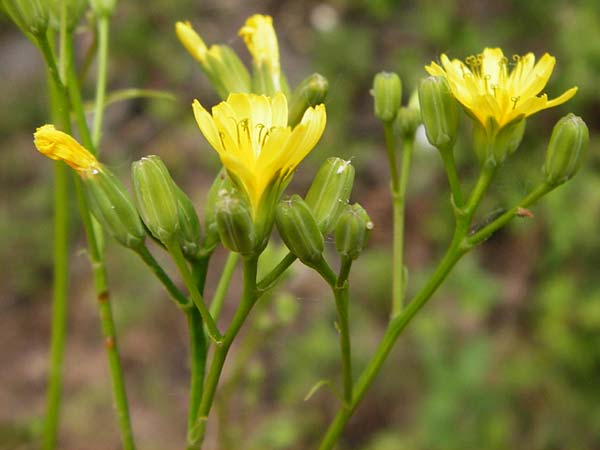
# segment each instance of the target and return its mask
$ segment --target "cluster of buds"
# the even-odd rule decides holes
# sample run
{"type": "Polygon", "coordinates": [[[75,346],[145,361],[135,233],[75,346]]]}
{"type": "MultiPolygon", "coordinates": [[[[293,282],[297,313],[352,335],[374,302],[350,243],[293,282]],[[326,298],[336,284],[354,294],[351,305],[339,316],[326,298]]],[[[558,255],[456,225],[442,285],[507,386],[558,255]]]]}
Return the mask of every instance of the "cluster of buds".
{"type": "Polygon", "coordinates": [[[320,168],[304,200],[296,194],[281,201],[277,208],[276,217],[277,228],[283,240],[292,253],[308,266],[316,267],[323,258],[325,236],[334,231],[336,248],[342,258],[356,259],[364,248],[373,225],[365,210],[358,204],[351,205],[348,203],[354,180],[354,169],[349,161],[334,157],[328,159],[320,168]]]}

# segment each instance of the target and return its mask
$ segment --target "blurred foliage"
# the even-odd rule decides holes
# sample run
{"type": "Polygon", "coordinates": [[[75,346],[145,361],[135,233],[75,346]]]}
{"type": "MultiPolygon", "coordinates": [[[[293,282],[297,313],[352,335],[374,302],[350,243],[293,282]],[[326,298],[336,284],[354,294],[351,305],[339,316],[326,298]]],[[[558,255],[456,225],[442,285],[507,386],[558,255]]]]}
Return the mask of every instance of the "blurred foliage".
{"type": "MultiPolygon", "coordinates": [[[[129,163],[144,154],[159,153],[184,188],[200,206],[218,166],[218,159],[197,131],[189,105],[195,96],[208,103],[218,100],[195,64],[178,43],[172,28],[175,20],[190,19],[208,43],[227,42],[248,59],[236,29],[253,12],[272,13],[281,43],[282,63],[292,84],[316,70],[330,79],[331,92],[328,101],[328,126],[324,140],[300,169],[292,186],[303,193],[318,164],[331,154],[352,159],[358,171],[354,197],[367,208],[376,225],[369,250],[358,260],[352,281],[351,318],[356,370],[363,368],[384,329],[389,309],[391,220],[382,131],[373,114],[369,91],[373,74],[386,68],[402,75],[405,102],[424,73],[423,66],[443,53],[461,59],[488,46],[501,46],[506,53],[549,52],[557,57],[557,68],[548,88],[550,97],[575,84],[580,91],[572,102],[531,118],[522,147],[504,166],[481,213],[511,205],[539,180],[544,151],[553,123],[568,110],[583,116],[592,131],[589,158],[581,173],[534,208],[535,218],[516,221],[464,260],[400,341],[374,387],[347,428],[341,448],[370,450],[549,449],[600,449],[600,237],[600,149],[597,140],[600,128],[600,92],[596,81],[600,68],[600,1],[537,0],[525,1],[434,0],[208,1],[120,0],[112,27],[109,89],[136,87],[174,92],[178,101],[140,99],[112,105],[107,111],[103,159],[126,180],[129,163]]],[[[0,446],[30,441],[42,410],[44,370],[30,373],[19,362],[46,350],[51,257],[50,165],[35,154],[29,139],[34,128],[47,120],[44,71],[35,49],[0,15],[0,103],[0,177],[2,184],[0,219],[1,309],[0,338],[15,345],[2,347],[3,370],[0,446]]],[[[333,301],[318,280],[300,267],[287,285],[264,301],[246,335],[250,344],[237,350],[230,374],[218,406],[219,436],[234,449],[312,449],[337,406],[336,394],[325,384],[305,403],[302,398],[322,379],[337,386],[339,370],[333,301]],[[230,377],[241,382],[227,386],[230,377]]],[[[132,400],[134,423],[143,448],[175,448],[182,440],[186,404],[185,335],[174,311],[157,283],[149,283],[139,261],[109,243],[109,258],[132,400]]],[[[92,384],[68,375],[63,436],[67,447],[85,449],[100,436],[116,441],[102,353],[88,293],[89,272],[79,252],[82,233],[73,213],[73,307],[70,350],[101,368],[92,384]]],[[[409,294],[415,291],[435,265],[453,226],[441,161],[432,150],[419,149],[414,159],[407,219],[409,294]]],[[[478,167],[465,137],[456,148],[463,178],[470,184],[478,167]]],[[[80,53],[91,40],[82,23],[80,53]]]]}

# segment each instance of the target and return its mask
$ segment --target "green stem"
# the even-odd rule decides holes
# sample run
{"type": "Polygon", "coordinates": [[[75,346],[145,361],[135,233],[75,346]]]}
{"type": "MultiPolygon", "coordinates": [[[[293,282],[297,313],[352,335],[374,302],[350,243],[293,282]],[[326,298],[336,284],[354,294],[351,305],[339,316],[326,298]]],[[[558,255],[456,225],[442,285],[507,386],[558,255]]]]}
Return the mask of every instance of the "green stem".
{"type": "MultiPolygon", "coordinates": [[[[66,166],[61,162],[55,162],[54,167],[54,195],[53,199],[54,221],[53,227],[54,243],[54,262],[51,336],[50,351],[50,362],[48,378],[46,415],[42,441],[42,449],[47,450],[52,450],[56,449],[62,399],[63,367],[66,337],[66,326],[68,310],[68,182],[68,174],[66,166]]],[[[48,68],[51,111],[52,119],[60,123],[61,128],[69,131],[71,126],[69,118],[69,104],[56,62],[55,56],[47,36],[38,38],[38,45],[46,62],[48,68]]]]}
{"type": "MultiPolygon", "coordinates": [[[[99,312],[102,332],[104,336],[113,393],[122,443],[124,450],[135,450],[135,445],[132,430],[123,372],[118,349],[116,332],[111,305],[104,257],[98,243],[89,208],[81,180],[75,176],[75,184],[78,204],[88,243],[88,248],[93,274],[95,290],[99,305],[99,312]]],[[[85,145],[90,151],[94,152],[90,134],[83,112],[83,105],[74,60],[72,36],[65,39],[64,47],[66,52],[64,56],[67,62],[66,77],[71,106],[74,111],[79,130],[85,145]]],[[[66,131],[70,133],[70,128],[66,131]]]]}
{"type": "Polygon", "coordinates": [[[543,196],[555,188],[543,182],[525,197],[519,201],[517,205],[507,211],[495,220],[466,239],[467,244],[470,246],[475,246],[486,240],[496,231],[505,225],[515,217],[520,208],[525,208],[533,204],[543,196]]]}
{"type": "Polygon", "coordinates": [[[220,345],[216,347],[206,379],[204,387],[203,393],[194,428],[188,433],[188,443],[187,450],[200,449],[204,438],[208,416],[212,406],[217,387],[228,352],[234,340],[249,314],[257,299],[257,286],[256,282],[257,268],[257,256],[243,258],[243,276],[244,276],[242,297],[238,308],[220,345]]]}
{"type": "Polygon", "coordinates": [[[464,203],[460,182],[454,158],[453,147],[447,148],[440,148],[439,151],[443,161],[449,184],[451,191],[453,205],[457,208],[461,208],[464,203]]]}
{"type": "Polygon", "coordinates": [[[103,116],[105,104],[106,92],[106,87],[108,60],[109,24],[110,20],[109,16],[104,15],[99,18],[97,23],[98,27],[98,42],[97,65],[98,63],[97,75],[94,118],[92,130],[92,140],[94,148],[98,148],[100,143],[102,130],[103,116]]]}
{"type": "Polygon", "coordinates": [[[193,275],[188,266],[184,256],[177,242],[170,242],[165,244],[168,251],[171,255],[180,272],[192,299],[203,319],[209,335],[217,345],[221,344],[223,337],[219,331],[215,322],[204,302],[202,295],[199,291],[193,275]]]}
{"type": "Polygon", "coordinates": [[[170,296],[177,306],[183,310],[190,309],[190,301],[185,296],[177,287],[168,275],[164,271],[144,244],[140,247],[134,250],[169,292],[170,296]]]}
{"type": "Polygon", "coordinates": [[[93,274],[95,291],[97,296],[102,333],[103,333],[111,378],[113,394],[122,443],[124,450],[136,450],[132,431],[123,370],[121,364],[117,342],[117,338],[110,299],[106,269],[103,256],[98,244],[83,186],[80,179],[74,175],[78,203],[88,243],[88,248],[93,274]]]}
{"type": "Polygon", "coordinates": [[[68,220],[68,207],[67,168],[65,164],[57,161],[54,165],[54,222],[53,226],[54,244],[52,317],[50,353],[50,364],[48,378],[46,418],[44,428],[42,449],[47,450],[52,450],[56,448],[62,395],[63,365],[65,348],[68,307],[68,235],[69,231],[68,220]]]}
{"type": "Polygon", "coordinates": [[[217,321],[222,309],[226,295],[239,258],[239,254],[234,252],[230,252],[224,267],[214,295],[210,307],[210,313],[217,321]]]}
{"type": "Polygon", "coordinates": [[[398,338],[410,322],[433,295],[455,265],[472,247],[464,244],[464,240],[467,235],[470,223],[483,196],[492,180],[496,169],[487,166],[482,169],[477,182],[465,207],[457,217],[455,232],[448,250],[432,275],[424,286],[398,315],[392,318],[384,335],[374,355],[360,376],[355,386],[352,402],[346,407],[340,409],[328,429],[320,445],[318,450],[329,450],[333,448],[347,423],[374,380],[398,338]]]}
{"type": "Polygon", "coordinates": [[[374,355],[359,378],[356,384],[352,401],[347,407],[340,408],[336,416],[330,425],[320,445],[318,450],[331,450],[338,440],[343,429],[371,385],[377,375],[399,336],[408,324],[429,299],[464,253],[459,247],[460,235],[455,235],[451,245],[437,269],[427,283],[399,315],[392,319],[381,342],[374,355]]]}
{"type": "Polygon", "coordinates": [[[267,291],[274,287],[274,286],[283,274],[293,263],[297,259],[296,256],[289,252],[282,260],[282,261],[265,276],[258,282],[257,287],[258,294],[259,296],[263,294],[267,291]]]}
{"type": "Polygon", "coordinates": [[[392,183],[393,219],[393,298],[392,306],[391,317],[395,317],[401,311],[404,306],[404,300],[406,288],[406,273],[404,265],[404,246],[405,224],[405,213],[406,195],[412,154],[414,143],[414,138],[404,138],[403,145],[402,164],[400,178],[396,184],[392,183]]]}
{"type": "Polygon", "coordinates": [[[188,420],[188,433],[193,429],[198,412],[202,395],[206,364],[207,346],[206,337],[201,316],[196,308],[192,308],[186,312],[190,337],[190,357],[191,361],[190,380],[190,390],[188,420]]]}
{"type": "Polygon", "coordinates": [[[338,319],[337,324],[339,335],[339,340],[342,363],[342,376],[344,409],[351,405],[353,397],[353,385],[351,355],[351,347],[348,314],[349,292],[348,283],[346,278],[350,268],[347,259],[342,265],[341,272],[347,274],[342,278],[338,278],[323,258],[314,267],[329,284],[334,295],[338,319]]]}

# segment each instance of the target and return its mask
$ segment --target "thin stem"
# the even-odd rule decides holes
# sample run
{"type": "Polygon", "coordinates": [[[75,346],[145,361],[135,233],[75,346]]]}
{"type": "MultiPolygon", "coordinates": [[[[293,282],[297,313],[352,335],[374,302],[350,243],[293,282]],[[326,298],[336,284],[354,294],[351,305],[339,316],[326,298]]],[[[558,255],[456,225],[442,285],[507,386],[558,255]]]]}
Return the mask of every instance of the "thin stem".
{"type": "Polygon", "coordinates": [[[329,450],[333,448],[346,424],[356,409],[377,375],[399,336],[408,324],[429,299],[464,253],[460,248],[460,234],[455,236],[446,254],[440,264],[427,283],[400,314],[391,320],[383,338],[373,357],[359,378],[356,384],[352,401],[347,407],[340,408],[336,416],[327,431],[320,445],[318,450],[329,450]]]}
{"type": "Polygon", "coordinates": [[[555,188],[545,183],[539,185],[523,199],[519,201],[517,205],[507,211],[495,220],[466,239],[469,246],[475,246],[486,240],[496,231],[501,228],[514,218],[518,212],[519,209],[528,207],[555,188]]]}
{"type": "MultiPolygon", "coordinates": [[[[348,314],[349,292],[348,283],[346,278],[338,278],[323,258],[314,267],[329,284],[334,295],[338,319],[337,325],[342,363],[342,376],[344,408],[350,407],[353,397],[353,385],[351,355],[351,347],[348,314]]],[[[347,275],[350,268],[347,258],[342,265],[341,271],[347,275]]]]}
{"type": "Polygon", "coordinates": [[[414,138],[404,138],[403,145],[402,164],[400,178],[396,186],[392,181],[393,223],[393,300],[391,314],[392,319],[401,311],[404,306],[404,300],[406,288],[406,271],[404,265],[404,246],[405,224],[405,213],[406,195],[412,154],[414,143],[414,138]]]}
{"type": "Polygon", "coordinates": [[[257,299],[256,283],[257,267],[257,256],[251,256],[243,259],[243,290],[240,304],[222,341],[221,345],[216,347],[206,379],[202,397],[196,420],[195,426],[189,431],[187,450],[200,449],[204,438],[208,416],[212,406],[217,387],[228,352],[234,340],[249,314],[257,299]]]}
{"type": "MultiPolygon", "coordinates": [[[[54,165],[54,184],[53,209],[54,213],[53,234],[54,261],[51,335],[50,352],[50,361],[48,379],[46,414],[42,442],[42,450],[55,450],[58,439],[58,431],[62,398],[63,374],[63,365],[65,348],[68,307],[68,236],[69,232],[68,219],[68,171],[64,163],[57,161],[54,165]]],[[[69,118],[69,105],[65,89],[59,74],[55,57],[49,42],[48,37],[44,35],[38,39],[38,44],[47,65],[49,77],[50,105],[52,119],[60,124],[61,128],[69,131],[71,126],[69,118]]]]}
{"type": "Polygon", "coordinates": [[[110,299],[106,269],[102,253],[98,245],[83,186],[80,179],[74,175],[78,203],[88,243],[88,248],[93,274],[95,291],[97,296],[101,326],[109,365],[113,394],[122,443],[124,450],[136,450],[132,431],[123,370],[121,364],[117,342],[117,338],[110,299]]]}
{"type": "Polygon", "coordinates": [[[443,161],[449,184],[451,191],[453,205],[457,208],[461,208],[464,203],[460,181],[457,171],[456,164],[455,164],[453,148],[449,147],[450,148],[440,148],[439,151],[443,161]]]}
{"type": "Polygon", "coordinates": [[[94,120],[92,130],[92,141],[95,148],[98,148],[101,140],[102,127],[106,93],[106,87],[108,60],[109,24],[109,16],[103,15],[98,20],[97,24],[98,28],[98,45],[97,62],[98,66],[97,73],[94,120]]]}
{"type": "Polygon", "coordinates": [[[143,245],[135,250],[136,252],[145,263],[169,292],[170,296],[177,306],[183,310],[190,309],[190,301],[185,296],[177,287],[168,275],[164,271],[145,245],[143,245]]]}
{"type": "Polygon", "coordinates": [[[67,38],[65,46],[66,46],[67,72],[67,86],[72,108],[77,126],[82,139],[83,144],[92,154],[97,155],[97,150],[92,140],[90,131],[86,120],[75,61],[73,42],[73,38],[67,38]]]}
{"type": "Polygon", "coordinates": [[[477,182],[466,205],[457,218],[455,231],[450,246],[434,272],[423,287],[400,313],[391,320],[385,333],[373,357],[363,371],[356,384],[352,401],[349,406],[340,409],[328,429],[320,445],[318,450],[329,450],[333,448],[347,423],[374,380],[398,338],[415,316],[433,295],[458,261],[465,254],[472,248],[463,242],[467,234],[470,223],[483,196],[492,180],[495,173],[495,168],[486,166],[481,171],[477,182]]]}
{"type": "Polygon", "coordinates": [[[50,354],[50,364],[48,378],[46,419],[45,419],[42,449],[47,450],[56,449],[62,395],[63,375],[63,365],[65,348],[68,307],[68,234],[69,230],[68,221],[68,211],[67,168],[65,164],[57,161],[54,165],[54,196],[53,205],[54,213],[53,236],[54,243],[52,316],[50,354]]]}
{"type": "Polygon", "coordinates": [[[230,252],[224,267],[214,295],[210,307],[210,313],[215,319],[217,321],[223,306],[226,295],[239,258],[239,254],[234,252],[230,252]]]}
{"type": "MultiPolygon", "coordinates": [[[[88,248],[93,274],[95,290],[98,299],[101,327],[105,342],[113,394],[122,443],[124,450],[135,450],[135,446],[129,413],[129,409],[125,386],[124,377],[117,344],[117,339],[108,287],[108,283],[104,258],[96,237],[92,219],[82,183],[78,177],[74,176],[78,205],[88,244],[88,248]]],[[[64,40],[65,51],[64,58],[67,62],[67,86],[70,97],[70,103],[74,111],[79,130],[86,145],[90,151],[94,151],[84,114],[74,60],[72,40],[70,36],[64,40]]],[[[66,112],[65,122],[69,120],[67,109],[66,112]]],[[[70,126],[66,131],[70,133],[70,126]]]]}
{"type": "Polygon", "coordinates": [[[202,397],[206,365],[207,345],[202,319],[197,309],[193,308],[186,312],[190,337],[190,357],[191,361],[190,380],[190,390],[188,420],[188,432],[193,429],[202,397]]]}
{"type": "Polygon", "coordinates": [[[263,294],[274,286],[283,274],[296,260],[296,256],[289,252],[280,262],[280,263],[258,282],[257,287],[258,294],[259,296],[263,294]]]}
{"type": "Polygon", "coordinates": [[[198,289],[193,275],[188,266],[184,256],[177,242],[165,243],[168,251],[171,255],[180,272],[192,299],[203,319],[209,335],[219,346],[222,342],[223,337],[219,331],[217,326],[213,318],[204,303],[204,299],[198,289]]]}

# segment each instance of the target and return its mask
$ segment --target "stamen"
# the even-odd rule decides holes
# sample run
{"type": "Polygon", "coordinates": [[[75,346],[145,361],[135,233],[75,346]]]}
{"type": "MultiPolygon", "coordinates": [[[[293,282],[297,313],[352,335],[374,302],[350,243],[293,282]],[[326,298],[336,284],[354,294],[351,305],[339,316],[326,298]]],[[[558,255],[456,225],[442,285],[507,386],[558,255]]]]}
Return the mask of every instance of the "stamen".
{"type": "Polygon", "coordinates": [[[226,149],[224,139],[225,133],[221,131],[218,132],[221,143],[221,145],[224,151],[226,149]]]}
{"type": "Polygon", "coordinates": [[[520,99],[520,97],[518,96],[514,97],[511,97],[511,101],[513,102],[513,110],[516,109],[517,103],[520,99]]]}

